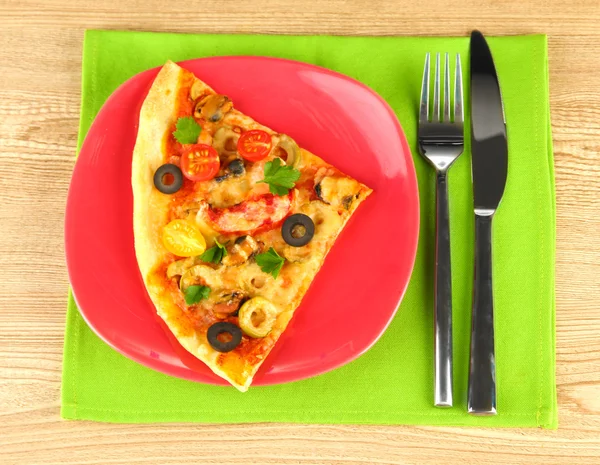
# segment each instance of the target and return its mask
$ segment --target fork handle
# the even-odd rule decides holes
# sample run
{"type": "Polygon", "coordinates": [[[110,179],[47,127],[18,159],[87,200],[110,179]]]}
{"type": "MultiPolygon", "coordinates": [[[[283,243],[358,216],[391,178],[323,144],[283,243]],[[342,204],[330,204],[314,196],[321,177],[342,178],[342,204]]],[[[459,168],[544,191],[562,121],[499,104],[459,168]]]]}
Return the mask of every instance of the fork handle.
{"type": "Polygon", "coordinates": [[[468,394],[468,413],[475,415],[496,415],[495,350],[494,345],[493,300],[492,269],[492,216],[475,215],[475,272],[472,317],[470,359],[468,394]]]}
{"type": "Polygon", "coordinates": [[[436,407],[451,407],[453,403],[452,358],[452,303],[450,238],[447,176],[445,171],[437,173],[436,194],[436,249],[434,319],[435,384],[434,401],[436,407]]]}

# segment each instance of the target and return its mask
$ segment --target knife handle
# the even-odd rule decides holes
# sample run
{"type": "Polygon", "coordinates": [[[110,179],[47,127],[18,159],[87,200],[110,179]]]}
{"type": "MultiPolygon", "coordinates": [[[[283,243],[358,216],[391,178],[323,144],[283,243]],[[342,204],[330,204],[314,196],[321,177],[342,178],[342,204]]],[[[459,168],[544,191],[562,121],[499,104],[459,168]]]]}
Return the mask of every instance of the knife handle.
{"type": "Polygon", "coordinates": [[[452,356],[452,303],[451,280],[451,266],[448,193],[447,178],[446,172],[437,172],[436,201],[436,250],[434,308],[434,345],[435,367],[435,380],[434,403],[436,407],[451,407],[453,403],[452,356]]]}
{"type": "Polygon", "coordinates": [[[472,317],[468,398],[468,413],[475,415],[496,415],[495,350],[494,345],[492,264],[492,215],[483,216],[475,214],[475,272],[472,317]]]}

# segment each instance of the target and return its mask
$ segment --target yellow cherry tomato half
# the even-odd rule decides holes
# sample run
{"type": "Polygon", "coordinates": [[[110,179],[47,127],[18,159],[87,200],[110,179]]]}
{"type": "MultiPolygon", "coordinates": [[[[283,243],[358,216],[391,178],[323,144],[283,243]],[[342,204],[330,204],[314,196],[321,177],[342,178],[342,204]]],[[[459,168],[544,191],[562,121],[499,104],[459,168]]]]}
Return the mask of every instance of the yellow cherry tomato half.
{"type": "Polygon", "coordinates": [[[176,219],[167,224],[163,229],[162,236],[163,244],[168,251],[180,257],[188,257],[200,255],[206,251],[206,242],[204,237],[197,226],[189,221],[181,219],[176,219]]]}

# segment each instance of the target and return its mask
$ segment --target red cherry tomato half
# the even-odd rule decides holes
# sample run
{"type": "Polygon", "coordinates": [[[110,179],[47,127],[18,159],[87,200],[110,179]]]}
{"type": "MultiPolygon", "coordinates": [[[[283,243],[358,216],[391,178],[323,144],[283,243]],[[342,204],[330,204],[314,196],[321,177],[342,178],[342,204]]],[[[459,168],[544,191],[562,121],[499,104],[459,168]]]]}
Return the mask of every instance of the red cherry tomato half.
{"type": "Polygon", "coordinates": [[[193,181],[202,181],[209,180],[215,177],[219,171],[220,163],[218,152],[212,146],[204,144],[194,144],[183,152],[181,156],[181,169],[184,175],[189,179],[193,181]]]}
{"type": "Polygon", "coordinates": [[[237,149],[240,155],[247,160],[252,161],[258,161],[264,159],[270,152],[272,145],[271,137],[267,132],[260,130],[250,130],[243,133],[240,137],[237,144],[237,149]]]}

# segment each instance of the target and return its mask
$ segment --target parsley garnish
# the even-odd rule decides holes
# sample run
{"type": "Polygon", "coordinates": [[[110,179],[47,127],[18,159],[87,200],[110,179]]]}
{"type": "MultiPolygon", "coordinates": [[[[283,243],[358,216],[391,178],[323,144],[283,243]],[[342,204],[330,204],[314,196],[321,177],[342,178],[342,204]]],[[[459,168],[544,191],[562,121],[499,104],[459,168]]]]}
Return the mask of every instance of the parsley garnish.
{"type": "Polygon", "coordinates": [[[288,194],[289,190],[295,186],[295,182],[300,178],[301,173],[297,170],[290,166],[282,165],[280,157],[275,159],[265,164],[264,171],[264,179],[258,183],[265,183],[269,184],[270,192],[276,195],[284,195],[288,194]]]}
{"type": "Polygon", "coordinates": [[[227,254],[227,250],[226,250],[224,245],[220,244],[215,238],[215,246],[208,249],[199,257],[202,261],[210,263],[219,264],[222,260],[227,254]]]}
{"type": "Polygon", "coordinates": [[[176,131],[172,132],[175,139],[182,144],[195,144],[197,141],[201,131],[201,127],[192,116],[188,117],[183,117],[179,118],[176,124],[176,131]]]}
{"type": "Polygon", "coordinates": [[[191,305],[195,304],[204,299],[208,298],[210,292],[210,288],[206,286],[200,285],[194,285],[187,287],[184,293],[185,295],[185,301],[187,305],[191,305]]]}
{"type": "Polygon", "coordinates": [[[267,252],[256,255],[255,259],[257,264],[258,264],[263,272],[270,274],[275,278],[277,278],[282,267],[285,261],[286,260],[276,252],[272,246],[267,252]]]}

